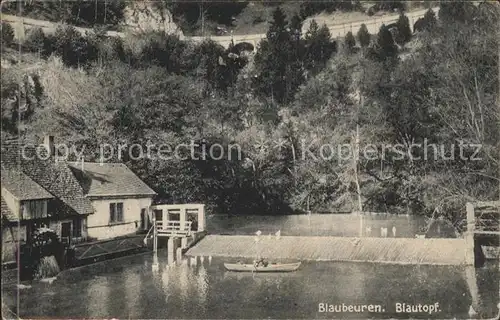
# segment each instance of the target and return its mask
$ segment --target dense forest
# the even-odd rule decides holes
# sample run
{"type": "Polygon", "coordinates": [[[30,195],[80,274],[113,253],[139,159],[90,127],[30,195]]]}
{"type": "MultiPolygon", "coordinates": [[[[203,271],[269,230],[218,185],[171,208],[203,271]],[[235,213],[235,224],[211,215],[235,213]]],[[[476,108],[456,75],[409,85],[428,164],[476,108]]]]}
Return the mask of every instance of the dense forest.
{"type": "MultiPolygon", "coordinates": [[[[19,67],[2,68],[2,138],[21,136],[36,138],[48,133],[56,133],[56,142],[85,147],[85,161],[99,161],[99,144],[157,145],[196,142],[198,156],[214,144],[225,146],[237,144],[243,153],[241,159],[172,160],[164,161],[154,157],[135,160],[125,154],[124,158],[108,160],[125,162],[169,202],[205,202],[212,213],[251,214],[279,214],[308,210],[356,210],[443,216],[459,224],[463,218],[465,201],[499,199],[500,114],[498,93],[499,47],[498,40],[499,6],[493,3],[474,4],[465,1],[457,3],[442,2],[438,17],[431,10],[419,23],[418,32],[412,34],[407,18],[402,14],[395,28],[382,27],[377,35],[370,35],[364,27],[340,41],[334,41],[326,27],[313,22],[305,34],[301,34],[303,18],[300,14],[288,16],[278,7],[274,9],[266,40],[260,42],[255,55],[246,53],[236,45],[226,49],[209,40],[199,43],[181,41],[175,36],[156,33],[122,39],[107,38],[100,31],[82,36],[71,27],[62,27],[52,36],[35,29],[21,45],[24,54],[41,66],[35,72],[19,67]],[[351,156],[336,152],[337,146],[350,147],[351,156]]],[[[8,25],[2,25],[3,58],[18,51],[8,25]]]]}

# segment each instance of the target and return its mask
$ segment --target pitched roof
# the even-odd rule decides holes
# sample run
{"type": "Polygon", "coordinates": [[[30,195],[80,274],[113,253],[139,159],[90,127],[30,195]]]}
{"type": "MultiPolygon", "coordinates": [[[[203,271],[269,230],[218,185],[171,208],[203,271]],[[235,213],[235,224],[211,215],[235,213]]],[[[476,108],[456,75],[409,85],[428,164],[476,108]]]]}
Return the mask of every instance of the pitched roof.
{"type": "Polygon", "coordinates": [[[1,183],[2,187],[6,188],[13,196],[20,200],[51,199],[55,197],[42,187],[21,171],[11,169],[1,168],[1,183]]]}
{"type": "Polygon", "coordinates": [[[23,150],[19,148],[20,144],[13,143],[11,144],[2,144],[2,167],[8,169],[20,170],[31,179],[50,193],[56,198],[55,203],[58,209],[60,215],[89,214],[94,212],[92,204],[90,200],[86,198],[82,188],[68,166],[65,162],[57,162],[52,158],[43,161],[43,155],[40,157],[35,156],[35,150],[33,145],[27,146],[23,150]]]}
{"type": "Polygon", "coordinates": [[[2,218],[4,218],[9,222],[15,222],[19,221],[18,216],[13,213],[10,209],[5,201],[3,196],[1,196],[1,212],[2,218]]]}
{"type": "Polygon", "coordinates": [[[125,164],[119,163],[96,163],[84,162],[82,167],[82,163],[70,163],[71,170],[80,183],[86,195],[92,197],[119,196],[153,196],[157,194],[131,170],[125,164]]]}

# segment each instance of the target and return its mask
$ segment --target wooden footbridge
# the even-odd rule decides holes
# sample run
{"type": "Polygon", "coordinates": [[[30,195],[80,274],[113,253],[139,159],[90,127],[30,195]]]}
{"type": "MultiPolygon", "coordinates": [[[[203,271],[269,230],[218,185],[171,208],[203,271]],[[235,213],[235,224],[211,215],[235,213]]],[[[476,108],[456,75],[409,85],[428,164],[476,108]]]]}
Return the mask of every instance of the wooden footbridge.
{"type": "Polygon", "coordinates": [[[154,255],[153,268],[158,268],[158,260],[157,255],[159,238],[167,238],[168,262],[174,262],[174,253],[177,253],[177,260],[182,256],[182,250],[188,249],[189,241],[193,242],[197,240],[200,234],[203,235],[206,227],[206,222],[204,204],[190,204],[170,205],[164,204],[162,205],[154,205],[150,207],[150,216],[152,216],[152,224],[144,240],[145,244],[149,238],[153,238],[153,251],[154,255]]]}
{"type": "Polygon", "coordinates": [[[466,207],[467,215],[467,228],[464,237],[467,245],[466,260],[468,265],[473,265],[480,268],[484,263],[485,257],[481,246],[500,246],[500,201],[492,201],[490,202],[485,202],[467,203],[466,207]]]}

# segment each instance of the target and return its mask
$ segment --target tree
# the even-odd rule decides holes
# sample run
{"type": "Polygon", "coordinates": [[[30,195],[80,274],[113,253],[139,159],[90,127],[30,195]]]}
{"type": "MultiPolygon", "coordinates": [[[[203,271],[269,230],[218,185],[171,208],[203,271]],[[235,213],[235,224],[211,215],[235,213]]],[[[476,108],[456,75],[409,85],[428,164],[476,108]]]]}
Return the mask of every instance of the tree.
{"type": "Polygon", "coordinates": [[[430,31],[434,29],[437,24],[437,21],[435,13],[432,9],[430,9],[425,13],[424,17],[417,20],[414,25],[414,31],[430,31]]]}
{"type": "Polygon", "coordinates": [[[296,14],[295,14],[290,21],[289,27],[291,36],[295,41],[299,41],[301,37],[303,20],[296,14]]]}
{"type": "Polygon", "coordinates": [[[374,47],[372,48],[370,56],[376,60],[383,62],[390,61],[397,59],[398,51],[396,44],[394,42],[392,35],[386,25],[382,25],[377,36],[377,39],[374,47]]]}
{"type": "Polygon", "coordinates": [[[345,48],[347,52],[348,53],[352,53],[356,44],[356,41],[352,33],[352,32],[349,31],[346,35],[345,40],[345,48]]]}
{"type": "Polygon", "coordinates": [[[402,13],[399,17],[398,21],[396,23],[397,31],[396,42],[401,46],[403,46],[411,40],[412,34],[410,25],[409,20],[407,16],[403,14],[402,13]]]}
{"type": "Polygon", "coordinates": [[[362,24],[357,34],[360,44],[360,45],[362,48],[366,48],[369,46],[371,37],[366,25],[364,24],[362,24]]]}
{"type": "Polygon", "coordinates": [[[335,51],[336,49],[336,43],[332,41],[330,32],[327,26],[325,24],[320,28],[315,20],[312,20],[305,36],[305,46],[304,65],[306,69],[311,70],[315,73],[319,72],[325,65],[335,51]]]}
{"type": "Polygon", "coordinates": [[[286,20],[286,16],[281,8],[277,7],[273,14],[273,19],[267,33],[267,38],[261,42],[255,57],[255,64],[257,75],[254,80],[254,86],[257,92],[264,95],[269,96],[281,103],[285,103],[290,101],[304,78],[303,66],[300,57],[302,49],[302,41],[298,41],[290,32],[289,26],[286,20]]]}

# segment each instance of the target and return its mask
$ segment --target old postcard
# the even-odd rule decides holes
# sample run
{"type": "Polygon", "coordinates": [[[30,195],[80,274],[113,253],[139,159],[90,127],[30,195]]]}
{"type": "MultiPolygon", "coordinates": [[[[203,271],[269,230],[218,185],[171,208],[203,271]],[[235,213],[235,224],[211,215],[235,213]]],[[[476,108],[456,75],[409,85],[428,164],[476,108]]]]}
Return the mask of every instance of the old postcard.
{"type": "Polygon", "coordinates": [[[496,1],[370,1],[314,0],[295,1],[191,0],[135,1],[107,0],[1,0],[1,151],[2,315],[4,319],[498,319],[500,313],[500,135],[500,3],[496,1]]]}

